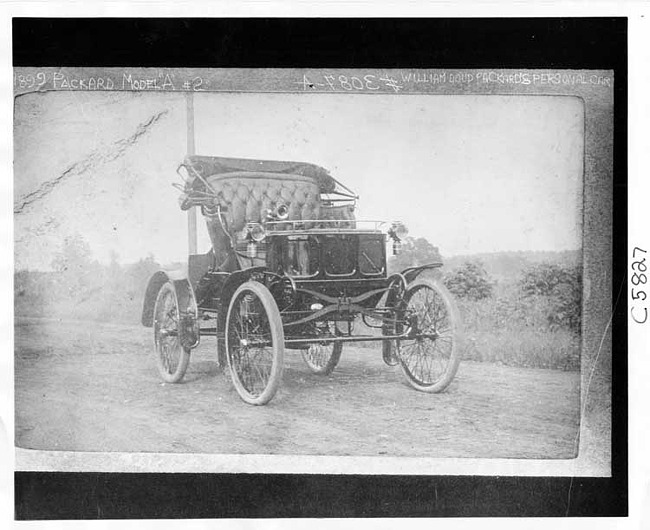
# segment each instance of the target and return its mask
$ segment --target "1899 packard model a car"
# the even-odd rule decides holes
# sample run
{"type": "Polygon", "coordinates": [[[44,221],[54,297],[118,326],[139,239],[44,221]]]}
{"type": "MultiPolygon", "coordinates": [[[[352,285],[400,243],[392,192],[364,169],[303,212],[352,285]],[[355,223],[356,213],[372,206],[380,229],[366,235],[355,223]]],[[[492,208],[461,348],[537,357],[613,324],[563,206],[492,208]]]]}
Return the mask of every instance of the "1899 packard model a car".
{"type": "Polygon", "coordinates": [[[243,401],[258,405],[267,404],[275,395],[282,379],[285,350],[300,352],[308,367],[316,374],[330,374],[339,362],[345,342],[381,341],[383,361],[390,366],[399,364],[409,384],[422,392],[441,392],[451,383],[460,362],[460,319],[455,302],[440,280],[421,273],[440,267],[441,263],[424,264],[391,274],[387,272],[387,246],[397,253],[406,231],[404,224],[355,220],[356,195],[324,169],[313,164],[200,156],[187,156],[178,169],[185,183],[177,185],[181,193],[181,209],[201,208],[213,247],[205,254],[191,252],[185,272],[158,271],[150,280],[146,291],[142,320],[144,326],[153,327],[156,361],[163,380],[178,383],[187,371],[191,351],[205,335],[217,337],[217,359],[222,366],[228,366],[235,388],[243,401]]]}

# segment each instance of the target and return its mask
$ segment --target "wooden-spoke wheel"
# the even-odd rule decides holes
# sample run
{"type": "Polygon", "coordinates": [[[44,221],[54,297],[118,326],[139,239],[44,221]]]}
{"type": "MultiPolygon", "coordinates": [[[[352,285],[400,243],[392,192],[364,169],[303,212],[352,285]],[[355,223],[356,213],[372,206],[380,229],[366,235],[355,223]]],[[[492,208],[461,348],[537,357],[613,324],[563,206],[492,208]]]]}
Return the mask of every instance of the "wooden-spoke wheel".
{"type": "Polygon", "coordinates": [[[241,285],[232,297],[228,311],[226,326],[226,345],[227,359],[233,383],[240,396],[245,402],[256,405],[267,404],[274,396],[282,379],[284,348],[284,336],[280,314],[276,303],[268,289],[259,282],[250,281],[241,285]]]}
{"type": "Polygon", "coordinates": [[[171,283],[165,283],[158,293],[154,308],[154,318],[153,322],[154,334],[154,348],[157,367],[163,380],[170,383],[179,383],[186,372],[190,357],[190,350],[182,346],[179,335],[180,319],[179,307],[175,291],[171,283]]]}
{"type": "Polygon", "coordinates": [[[442,391],[451,383],[458,369],[461,349],[460,343],[461,327],[458,309],[450,293],[439,280],[420,279],[409,285],[403,299],[401,315],[408,324],[403,330],[413,337],[397,341],[397,355],[400,365],[408,383],[417,390],[433,393],[442,391]]]}

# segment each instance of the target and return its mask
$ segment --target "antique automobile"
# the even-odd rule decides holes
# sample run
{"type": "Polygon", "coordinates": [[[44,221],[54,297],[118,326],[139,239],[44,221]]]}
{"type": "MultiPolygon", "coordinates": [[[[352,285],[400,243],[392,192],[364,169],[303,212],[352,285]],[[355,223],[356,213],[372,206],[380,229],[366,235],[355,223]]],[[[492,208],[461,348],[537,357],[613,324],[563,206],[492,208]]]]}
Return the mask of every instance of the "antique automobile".
{"type": "Polygon", "coordinates": [[[397,254],[406,231],[404,224],[356,220],[354,212],[358,197],[321,167],[312,164],[199,156],[188,156],[177,169],[185,183],[176,185],[181,192],[181,209],[199,208],[206,221],[212,247],[206,254],[190,253],[186,271],[159,271],[150,279],[145,295],[142,324],[153,328],[156,363],[164,382],[179,383],[187,369],[191,351],[204,336],[216,336],[218,363],[228,366],[234,387],[245,402],[257,405],[267,404],[275,395],[282,379],[285,352],[299,353],[313,373],[330,374],[339,362],[345,342],[380,341],[383,361],[392,366],[399,364],[408,383],[417,390],[434,393],[444,390],[451,382],[460,364],[460,320],[455,301],[435,274],[421,274],[443,265],[434,263],[411,267],[394,274],[387,273],[387,247],[397,254]]]}

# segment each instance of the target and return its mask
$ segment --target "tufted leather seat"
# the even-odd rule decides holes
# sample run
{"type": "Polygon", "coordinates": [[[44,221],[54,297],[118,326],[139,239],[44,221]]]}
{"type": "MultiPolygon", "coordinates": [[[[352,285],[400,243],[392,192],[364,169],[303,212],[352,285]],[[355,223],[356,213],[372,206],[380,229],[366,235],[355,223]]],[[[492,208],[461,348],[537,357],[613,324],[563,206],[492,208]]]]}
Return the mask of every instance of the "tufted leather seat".
{"type": "MultiPolygon", "coordinates": [[[[264,222],[269,211],[274,211],[279,205],[288,207],[288,220],[303,220],[318,219],[320,214],[320,197],[319,188],[314,179],[305,176],[268,173],[232,172],[207,177],[207,181],[218,197],[213,201],[224,209],[223,217],[230,235],[236,239],[238,233],[242,231],[247,223],[264,222]]],[[[232,269],[234,264],[227,260],[231,246],[229,237],[223,230],[219,219],[215,216],[205,216],[217,264],[223,264],[221,268],[232,269]]]]}
{"type": "Polygon", "coordinates": [[[227,210],[224,216],[227,222],[228,229],[233,233],[240,232],[248,222],[261,222],[265,220],[269,210],[274,211],[279,205],[285,205],[288,209],[288,220],[303,220],[318,219],[320,212],[320,196],[318,186],[311,178],[295,175],[285,175],[261,173],[254,174],[241,172],[234,173],[217,175],[206,178],[208,182],[217,195],[216,202],[227,210]]]}
{"type": "Polygon", "coordinates": [[[212,245],[217,269],[232,271],[239,267],[231,252],[231,238],[238,248],[241,243],[241,234],[247,223],[264,222],[269,212],[273,212],[282,205],[288,208],[288,220],[296,221],[324,219],[335,219],[350,220],[349,227],[354,227],[354,205],[335,206],[328,202],[321,204],[321,195],[334,192],[337,184],[326,169],[310,163],[243,159],[192,155],[187,157],[182,164],[189,170],[189,176],[180,208],[186,209],[194,204],[202,204],[212,245]],[[219,217],[209,212],[216,212],[216,205],[221,207],[222,215],[228,234],[223,229],[219,217]],[[205,184],[206,180],[211,189],[207,190],[205,184]]]}

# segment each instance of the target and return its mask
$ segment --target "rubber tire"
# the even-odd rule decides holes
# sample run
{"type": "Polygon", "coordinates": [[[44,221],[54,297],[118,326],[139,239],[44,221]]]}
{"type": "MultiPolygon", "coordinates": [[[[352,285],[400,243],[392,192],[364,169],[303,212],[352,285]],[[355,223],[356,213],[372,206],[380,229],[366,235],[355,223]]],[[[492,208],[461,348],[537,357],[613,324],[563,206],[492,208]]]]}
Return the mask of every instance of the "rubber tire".
{"type": "Polygon", "coordinates": [[[233,383],[241,399],[247,403],[255,405],[263,405],[269,402],[275,395],[281,382],[284,366],[284,333],[280,313],[276,303],[270,292],[263,284],[253,281],[248,281],[241,285],[233,295],[229,304],[225,332],[227,361],[233,383]],[[259,299],[266,313],[271,334],[273,358],[269,379],[263,391],[258,395],[253,395],[247,391],[233,367],[231,347],[229,338],[232,314],[235,304],[242,294],[247,292],[254,295],[259,299]]]}
{"type": "Polygon", "coordinates": [[[431,289],[439,295],[448,314],[452,331],[452,346],[449,361],[441,378],[432,383],[426,383],[417,379],[410,371],[402,357],[402,341],[398,341],[398,359],[404,377],[407,383],[418,391],[433,393],[441,392],[449,386],[456,374],[461,360],[462,343],[462,328],[459,310],[452,296],[439,279],[418,279],[407,287],[403,302],[407,304],[415,293],[422,289],[431,289]]]}
{"type": "Polygon", "coordinates": [[[159,306],[165,296],[173,296],[174,303],[177,321],[179,320],[178,302],[175,290],[171,282],[166,282],[161,288],[158,293],[154,307],[153,330],[154,328],[154,351],[157,367],[160,375],[163,380],[168,383],[179,383],[183,378],[189,365],[190,357],[190,350],[182,347],[179,342],[178,347],[181,350],[178,363],[175,370],[171,372],[165,367],[159,347],[158,342],[158,334],[157,321],[159,306]]]}
{"type": "Polygon", "coordinates": [[[313,363],[309,359],[307,354],[308,350],[300,350],[304,361],[307,365],[312,373],[319,375],[328,375],[332,373],[335,368],[339,363],[343,347],[343,343],[339,342],[332,343],[332,352],[326,364],[322,366],[319,366],[313,363]]]}

